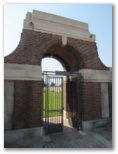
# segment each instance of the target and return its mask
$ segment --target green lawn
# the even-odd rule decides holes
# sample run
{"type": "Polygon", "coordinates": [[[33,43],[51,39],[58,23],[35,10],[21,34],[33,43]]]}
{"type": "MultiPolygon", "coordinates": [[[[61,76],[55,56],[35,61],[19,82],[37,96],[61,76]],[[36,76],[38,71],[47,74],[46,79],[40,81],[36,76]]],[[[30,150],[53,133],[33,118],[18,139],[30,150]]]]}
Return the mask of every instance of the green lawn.
{"type": "Polygon", "coordinates": [[[62,114],[62,107],[63,109],[62,104],[62,92],[60,92],[48,91],[48,94],[45,90],[43,93],[43,110],[44,108],[43,113],[43,117],[50,117],[61,116],[62,114]]]}

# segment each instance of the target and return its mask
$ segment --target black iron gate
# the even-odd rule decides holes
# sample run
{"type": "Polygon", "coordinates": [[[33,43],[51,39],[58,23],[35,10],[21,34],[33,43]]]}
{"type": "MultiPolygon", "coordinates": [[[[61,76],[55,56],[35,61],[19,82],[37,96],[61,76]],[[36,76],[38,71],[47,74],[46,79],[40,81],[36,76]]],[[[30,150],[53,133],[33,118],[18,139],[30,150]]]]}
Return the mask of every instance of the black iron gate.
{"type": "Polygon", "coordinates": [[[69,79],[68,77],[67,86],[67,99],[68,111],[68,115],[69,123],[70,125],[78,130],[81,130],[82,128],[82,106],[81,101],[82,103],[81,98],[81,76],[78,72],[76,75],[75,73],[73,77],[72,75],[69,79]]]}
{"type": "Polygon", "coordinates": [[[52,72],[47,71],[43,72],[44,85],[43,92],[43,121],[45,133],[45,135],[52,133],[58,132],[62,132],[63,130],[63,76],[66,76],[67,78],[67,90],[66,94],[68,99],[67,98],[68,112],[68,117],[70,124],[78,130],[81,130],[82,128],[82,114],[81,95],[81,75],[78,73],[62,72],[56,71],[58,72],[52,72]]]}
{"type": "Polygon", "coordinates": [[[55,73],[53,72],[45,72],[43,73],[44,77],[43,76],[44,80],[43,97],[43,116],[45,135],[52,133],[58,132],[62,132],[63,130],[63,77],[59,76],[55,76],[55,73]]]}

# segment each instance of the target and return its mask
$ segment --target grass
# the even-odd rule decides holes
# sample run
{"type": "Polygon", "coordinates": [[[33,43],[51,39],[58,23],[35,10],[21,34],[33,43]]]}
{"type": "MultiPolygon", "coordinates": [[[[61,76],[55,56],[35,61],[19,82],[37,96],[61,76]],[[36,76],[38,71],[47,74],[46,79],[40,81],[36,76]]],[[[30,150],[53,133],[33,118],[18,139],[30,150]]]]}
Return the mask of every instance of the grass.
{"type": "Polygon", "coordinates": [[[61,116],[62,114],[62,107],[63,109],[62,102],[62,92],[60,92],[48,91],[48,94],[45,90],[43,93],[43,110],[44,108],[43,113],[43,117],[50,117],[61,116]]]}

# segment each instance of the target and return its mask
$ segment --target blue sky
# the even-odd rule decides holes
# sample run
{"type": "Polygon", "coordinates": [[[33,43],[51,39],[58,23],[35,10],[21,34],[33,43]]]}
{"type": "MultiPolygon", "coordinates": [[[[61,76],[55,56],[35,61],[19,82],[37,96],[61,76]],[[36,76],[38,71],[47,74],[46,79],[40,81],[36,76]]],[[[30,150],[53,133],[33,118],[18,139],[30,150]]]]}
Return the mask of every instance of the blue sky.
{"type": "MultiPolygon", "coordinates": [[[[112,5],[108,4],[5,4],[4,7],[4,55],[7,55],[14,51],[17,46],[19,42],[23,26],[23,20],[25,17],[26,12],[28,12],[28,11],[32,12],[33,9],[62,16],[76,20],[84,22],[89,24],[89,29],[90,33],[95,34],[96,38],[97,48],[99,56],[103,63],[107,66],[112,66],[112,5]]],[[[52,60],[50,59],[47,61],[47,65],[44,61],[43,64],[44,66],[45,64],[45,68],[49,67],[49,62],[50,64],[50,69],[52,68],[52,64],[54,68],[54,60],[51,65],[51,63],[49,60],[52,60]]],[[[55,63],[55,69],[57,70],[58,67],[62,67],[58,65],[60,64],[55,63]]]]}

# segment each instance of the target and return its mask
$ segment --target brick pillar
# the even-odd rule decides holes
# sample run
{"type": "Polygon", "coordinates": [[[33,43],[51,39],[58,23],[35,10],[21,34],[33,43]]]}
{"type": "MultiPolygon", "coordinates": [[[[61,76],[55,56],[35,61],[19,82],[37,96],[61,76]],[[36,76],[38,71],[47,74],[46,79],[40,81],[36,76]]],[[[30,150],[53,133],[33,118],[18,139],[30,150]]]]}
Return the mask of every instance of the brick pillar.
{"type": "Polygon", "coordinates": [[[82,109],[83,115],[83,120],[94,120],[103,118],[101,116],[101,83],[93,82],[83,82],[82,85],[82,105],[83,111],[82,109]]]}
{"type": "Polygon", "coordinates": [[[14,105],[13,122],[13,129],[19,129],[26,128],[37,127],[42,126],[42,99],[43,94],[42,85],[42,81],[15,81],[15,88],[14,101],[14,105]]]}

